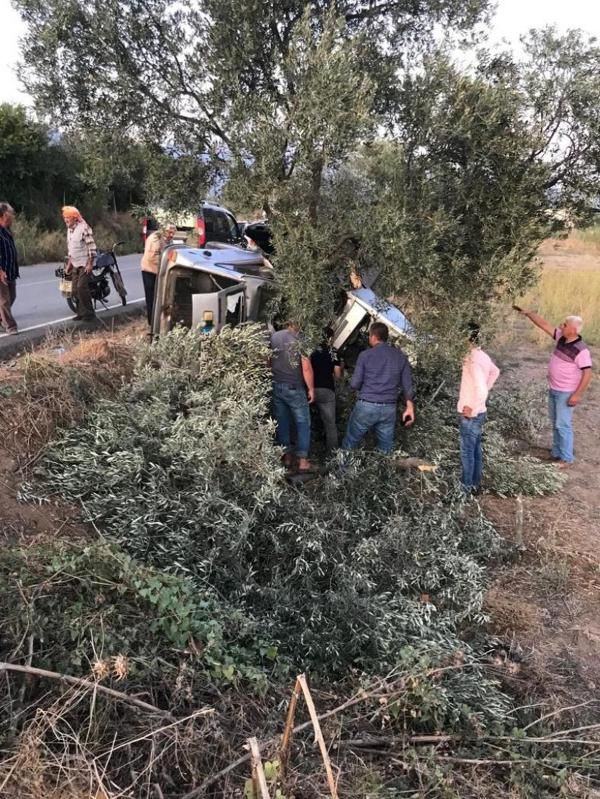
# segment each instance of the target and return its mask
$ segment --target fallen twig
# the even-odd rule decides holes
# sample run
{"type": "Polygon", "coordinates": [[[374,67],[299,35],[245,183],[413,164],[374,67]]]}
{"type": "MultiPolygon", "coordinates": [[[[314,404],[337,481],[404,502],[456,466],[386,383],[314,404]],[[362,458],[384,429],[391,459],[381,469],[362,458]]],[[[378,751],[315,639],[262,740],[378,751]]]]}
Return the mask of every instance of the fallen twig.
{"type": "Polygon", "coordinates": [[[248,738],[252,768],[252,777],[253,787],[255,795],[255,799],[270,799],[270,797],[265,775],[263,766],[258,742],[256,737],[248,738]]]}
{"type": "Polygon", "coordinates": [[[288,712],[280,749],[280,757],[279,755],[282,782],[284,782],[287,774],[287,767],[289,756],[289,751],[293,734],[293,727],[298,698],[301,692],[301,688],[296,680],[290,701],[288,712]]]}
{"type": "Polygon", "coordinates": [[[315,737],[320,749],[327,777],[328,784],[332,799],[338,799],[337,787],[335,781],[328,752],[323,736],[315,706],[304,674],[300,674],[297,679],[303,692],[315,733],[315,737]]]}
{"type": "MultiPolygon", "coordinates": [[[[378,679],[370,690],[364,689],[340,705],[316,717],[320,722],[337,715],[375,696],[385,684],[384,679],[378,679]]],[[[204,794],[207,788],[223,777],[247,763],[251,757],[249,753],[238,758],[238,759],[216,773],[206,778],[201,784],[184,795],[181,799],[196,799],[204,794]]],[[[478,664],[472,663],[463,663],[459,665],[445,666],[428,670],[424,675],[430,677],[453,671],[462,670],[478,664]]],[[[290,733],[294,735],[307,729],[312,726],[312,719],[294,727],[290,733]]],[[[275,743],[277,739],[271,739],[264,742],[265,747],[275,743]]]]}
{"type": "Polygon", "coordinates": [[[176,721],[175,717],[168,711],[159,709],[155,706],[133,697],[123,692],[102,685],[94,681],[88,679],[76,677],[30,666],[0,662],[0,673],[8,671],[35,675],[52,679],[83,687],[103,693],[115,699],[134,706],[146,711],[159,715],[172,721],[176,721]]]}

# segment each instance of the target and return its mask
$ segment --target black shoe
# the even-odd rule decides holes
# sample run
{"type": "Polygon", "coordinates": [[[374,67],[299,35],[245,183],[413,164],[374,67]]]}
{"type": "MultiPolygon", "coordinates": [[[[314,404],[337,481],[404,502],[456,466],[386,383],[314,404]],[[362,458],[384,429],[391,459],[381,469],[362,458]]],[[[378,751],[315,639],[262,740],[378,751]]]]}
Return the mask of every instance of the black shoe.
{"type": "Polygon", "coordinates": [[[83,317],[82,316],[78,314],[71,318],[71,321],[81,321],[83,317]]]}
{"type": "Polygon", "coordinates": [[[88,322],[90,322],[96,320],[97,318],[96,314],[89,314],[91,315],[86,315],[79,317],[81,321],[88,322]]]}

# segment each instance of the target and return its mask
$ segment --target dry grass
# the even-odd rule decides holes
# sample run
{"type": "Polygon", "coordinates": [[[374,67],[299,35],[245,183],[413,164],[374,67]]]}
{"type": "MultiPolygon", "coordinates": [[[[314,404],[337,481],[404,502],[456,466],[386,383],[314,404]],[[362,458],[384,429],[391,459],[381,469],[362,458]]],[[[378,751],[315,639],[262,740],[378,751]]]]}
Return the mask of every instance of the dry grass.
{"type": "Polygon", "coordinates": [[[575,231],[573,236],[588,245],[591,245],[600,249],[600,224],[596,224],[582,230],[575,231]]]}
{"type": "Polygon", "coordinates": [[[84,414],[87,406],[94,397],[111,395],[131,373],[135,354],[132,343],[138,339],[136,324],[134,330],[122,329],[113,334],[86,336],[67,334],[60,338],[54,337],[42,348],[19,359],[14,367],[0,369],[0,391],[2,395],[0,415],[3,431],[4,452],[13,458],[18,468],[22,469],[35,460],[40,451],[53,435],[57,427],[77,422],[84,414]]]}
{"type": "MultiPolygon", "coordinates": [[[[524,307],[534,309],[553,323],[559,324],[568,315],[573,314],[581,316],[585,322],[585,338],[591,345],[600,342],[600,267],[598,271],[584,270],[569,270],[549,269],[543,272],[537,286],[518,303],[524,307]]],[[[537,340],[546,342],[547,336],[539,331],[535,333],[537,340]]]]}

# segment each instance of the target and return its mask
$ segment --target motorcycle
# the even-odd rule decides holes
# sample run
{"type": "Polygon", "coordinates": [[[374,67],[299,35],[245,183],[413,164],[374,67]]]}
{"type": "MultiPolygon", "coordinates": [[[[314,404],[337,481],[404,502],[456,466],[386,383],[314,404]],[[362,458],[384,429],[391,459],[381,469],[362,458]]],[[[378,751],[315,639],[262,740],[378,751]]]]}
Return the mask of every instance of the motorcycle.
{"type": "MultiPolygon", "coordinates": [[[[109,277],[116,292],[120,296],[123,307],[127,302],[127,293],[117,260],[115,250],[124,242],[116,242],[110,251],[106,252],[99,251],[96,256],[89,279],[89,287],[94,309],[97,309],[99,302],[105,309],[109,306],[106,301],[111,291],[109,277]]],[[[65,264],[55,270],[55,276],[60,279],[59,288],[60,292],[64,296],[69,307],[76,315],[78,311],[78,300],[72,293],[72,273],[67,271],[68,258],[65,258],[65,264]]]]}

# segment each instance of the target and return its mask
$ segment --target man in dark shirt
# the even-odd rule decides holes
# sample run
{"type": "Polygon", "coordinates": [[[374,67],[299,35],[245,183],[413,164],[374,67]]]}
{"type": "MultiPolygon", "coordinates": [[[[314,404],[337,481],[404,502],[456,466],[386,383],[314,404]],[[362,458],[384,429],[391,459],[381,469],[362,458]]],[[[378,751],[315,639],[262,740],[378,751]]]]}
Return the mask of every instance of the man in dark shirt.
{"type": "Polygon", "coordinates": [[[16,245],[10,229],[15,217],[15,213],[12,207],[6,202],[0,202],[0,322],[9,335],[15,335],[18,331],[11,309],[16,299],[16,281],[19,276],[16,245]]]}
{"type": "Polygon", "coordinates": [[[406,355],[400,350],[388,344],[389,331],[385,324],[377,322],[370,326],[369,335],[370,349],[360,353],[351,382],[351,387],[360,393],[352,412],[342,444],[343,449],[355,449],[370,429],[375,431],[380,452],[388,453],[393,449],[398,397],[401,388],[404,396],[405,406],[402,418],[406,426],[412,425],[414,417],[412,371],[406,355]]]}
{"type": "Polygon", "coordinates": [[[314,404],[318,411],[325,431],[326,449],[328,453],[336,449],[338,445],[338,434],[336,420],[336,410],[335,379],[341,378],[343,373],[343,365],[336,352],[332,347],[333,329],[325,328],[323,341],[320,347],[311,354],[311,362],[313,369],[314,377],[315,399],[314,404]]]}
{"type": "Polygon", "coordinates": [[[302,355],[299,338],[300,326],[291,320],[285,329],[273,333],[271,337],[271,366],[273,386],[272,401],[273,413],[276,423],[277,443],[285,449],[284,462],[288,468],[292,465],[296,455],[298,472],[309,472],[313,467],[308,459],[311,432],[309,403],[314,401],[313,369],[309,358],[302,355]],[[296,429],[296,445],[292,446],[291,427],[293,422],[296,429]]]}

